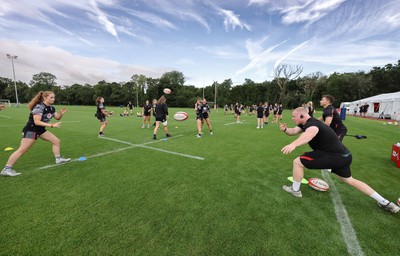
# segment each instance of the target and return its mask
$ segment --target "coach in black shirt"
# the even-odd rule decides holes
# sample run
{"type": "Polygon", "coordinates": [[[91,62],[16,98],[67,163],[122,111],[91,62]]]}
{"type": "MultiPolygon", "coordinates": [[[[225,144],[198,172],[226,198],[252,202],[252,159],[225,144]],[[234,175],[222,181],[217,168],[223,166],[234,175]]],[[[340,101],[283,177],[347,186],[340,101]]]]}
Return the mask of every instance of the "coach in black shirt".
{"type": "Polygon", "coordinates": [[[346,183],[376,200],[381,207],[393,213],[400,212],[400,207],[385,199],[369,186],[365,183],[352,177],[350,167],[352,160],[352,156],[348,149],[343,145],[333,130],[320,121],[309,116],[307,109],[300,107],[292,111],[292,119],[297,126],[289,129],[285,123],[279,125],[280,130],[291,136],[302,133],[298,138],[291,143],[283,147],[281,151],[285,154],[289,154],[298,147],[307,143],[314,150],[297,157],[293,162],[293,182],[292,186],[283,186],[284,190],[297,197],[303,197],[300,189],[300,185],[304,175],[304,168],[313,169],[332,169],[331,172],[336,174],[342,182],[346,183]]]}
{"type": "Polygon", "coordinates": [[[342,141],[344,137],[347,132],[347,128],[346,127],[343,123],[338,113],[332,105],[334,101],[334,100],[333,96],[329,95],[323,95],[320,104],[324,109],[323,110],[323,115],[318,119],[323,121],[326,125],[330,126],[335,132],[336,133],[338,138],[342,141]]]}

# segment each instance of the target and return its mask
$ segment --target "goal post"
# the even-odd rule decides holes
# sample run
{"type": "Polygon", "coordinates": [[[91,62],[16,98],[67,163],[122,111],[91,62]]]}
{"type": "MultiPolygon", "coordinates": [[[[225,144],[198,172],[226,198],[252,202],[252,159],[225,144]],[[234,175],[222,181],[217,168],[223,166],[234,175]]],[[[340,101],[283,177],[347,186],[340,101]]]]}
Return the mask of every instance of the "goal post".
{"type": "Polygon", "coordinates": [[[0,99],[0,105],[4,105],[10,107],[11,107],[11,103],[10,100],[4,99],[0,99]]]}

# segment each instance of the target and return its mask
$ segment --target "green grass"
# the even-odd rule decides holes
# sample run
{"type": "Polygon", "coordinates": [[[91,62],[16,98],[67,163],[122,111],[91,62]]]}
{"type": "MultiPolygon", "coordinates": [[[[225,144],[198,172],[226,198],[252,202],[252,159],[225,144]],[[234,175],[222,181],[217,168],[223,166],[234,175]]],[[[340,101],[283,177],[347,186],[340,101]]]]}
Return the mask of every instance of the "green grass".
{"type": "MultiPolygon", "coordinates": [[[[335,212],[330,193],[314,191],[306,185],[302,186],[303,198],[296,198],[284,192],[280,186],[288,183],[293,159],[303,152],[309,150],[308,146],[302,146],[289,155],[281,154],[280,149],[295,139],[280,132],[276,124],[270,124],[262,130],[256,130],[256,116],[242,116],[243,124],[224,125],[235,121],[232,115],[223,115],[223,110],[211,114],[214,135],[210,136],[205,127],[203,139],[195,139],[196,127],[193,110],[186,109],[191,118],[183,123],[169,119],[169,129],[174,138],[145,145],[149,147],[205,158],[198,160],[141,147],[130,147],[126,144],[97,138],[99,124],[94,115],[95,107],[70,106],[60,129],[51,129],[62,141],[62,156],[76,158],[87,156],[88,161],[78,161],[46,169],[38,169],[55,163],[50,144],[40,140],[13,167],[23,174],[17,177],[0,177],[1,212],[0,231],[0,255],[302,255],[347,255],[347,250],[335,212]]],[[[350,134],[362,134],[369,137],[363,140],[346,137],[343,142],[351,151],[354,157],[352,166],[353,176],[366,182],[384,196],[393,201],[400,197],[400,171],[390,159],[391,145],[400,140],[400,126],[383,125],[381,121],[347,117],[346,123],[350,134]]],[[[356,233],[359,242],[365,255],[395,255],[399,252],[400,217],[380,209],[373,200],[332,177],[356,233]]],[[[105,131],[108,137],[135,144],[152,142],[152,129],[141,129],[141,118],[112,116],[105,131]]],[[[0,150],[9,147],[18,148],[22,128],[27,120],[28,112],[26,107],[6,109],[0,112],[0,150]]],[[[320,170],[306,170],[306,178],[322,177],[320,170]]],[[[0,151],[1,164],[5,164],[12,151],[0,151]]],[[[285,122],[293,126],[289,111],[284,111],[285,122]]],[[[157,139],[165,138],[164,131],[160,128],[157,139]]],[[[110,108],[118,113],[123,111],[119,108],[110,108]]],[[[171,115],[179,109],[170,109],[171,115]]]]}

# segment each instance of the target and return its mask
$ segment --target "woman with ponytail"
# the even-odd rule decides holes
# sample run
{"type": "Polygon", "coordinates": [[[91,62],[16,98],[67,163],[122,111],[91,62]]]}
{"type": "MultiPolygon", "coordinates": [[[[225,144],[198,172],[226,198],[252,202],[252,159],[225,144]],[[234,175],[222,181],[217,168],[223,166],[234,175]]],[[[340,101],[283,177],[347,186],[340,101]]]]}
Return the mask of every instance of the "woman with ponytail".
{"type": "Polygon", "coordinates": [[[55,94],[50,91],[40,91],[31,101],[28,105],[30,111],[29,119],[26,125],[23,129],[22,138],[19,148],[10,156],[6,165],[1,172],[2,175],[7,176],[16,176],[21,174],[12,169],[13,166],[20,157],[29,150],[39,137],[44,140],[52,143],[52,149],[55,159],[56,164],[59,164],[67,162],[71,160],[70,158],[62,158],[60,155],[60,140],[52,133],[46,130],[46,127],[55,128],[59,128],[62,122],[50,123],[52,117],[59,121],[67,111],[66,108],[62,108],[58,114],[52,105],[55,100],[55,94]]]}

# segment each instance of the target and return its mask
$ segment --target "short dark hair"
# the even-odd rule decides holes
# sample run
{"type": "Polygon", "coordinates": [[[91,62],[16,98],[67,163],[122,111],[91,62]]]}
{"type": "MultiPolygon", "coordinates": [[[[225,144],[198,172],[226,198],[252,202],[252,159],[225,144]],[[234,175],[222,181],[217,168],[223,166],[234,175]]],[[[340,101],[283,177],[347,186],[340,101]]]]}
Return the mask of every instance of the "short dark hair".
{"type": "Polygon", "coordinates": [[[323,97],[324,97],[331,103],[335,102],[334,101],[334,97],[331,95],[323,95],[323,97]]]}

